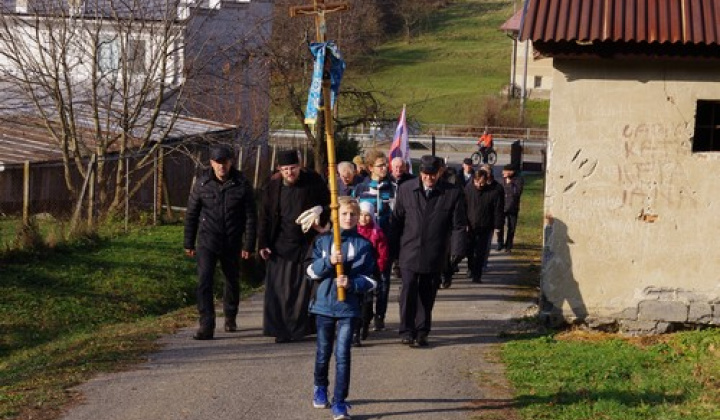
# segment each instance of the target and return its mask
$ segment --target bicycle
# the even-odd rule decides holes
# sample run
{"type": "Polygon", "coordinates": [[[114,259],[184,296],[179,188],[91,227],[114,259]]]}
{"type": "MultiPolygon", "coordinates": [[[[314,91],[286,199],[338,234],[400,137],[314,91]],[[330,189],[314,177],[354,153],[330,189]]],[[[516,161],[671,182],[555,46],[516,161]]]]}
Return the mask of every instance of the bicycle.
{"type": "Polygon", "coordinates": [[[494,165],[497,161],[497,153],[492,146],[487,149],[485,156],[483,156],[482,152],[479,150],[475,152],[471,155],[471,159],[474,166],[476,166],[482,163],[486,163],[492,165],[494,165]]]}

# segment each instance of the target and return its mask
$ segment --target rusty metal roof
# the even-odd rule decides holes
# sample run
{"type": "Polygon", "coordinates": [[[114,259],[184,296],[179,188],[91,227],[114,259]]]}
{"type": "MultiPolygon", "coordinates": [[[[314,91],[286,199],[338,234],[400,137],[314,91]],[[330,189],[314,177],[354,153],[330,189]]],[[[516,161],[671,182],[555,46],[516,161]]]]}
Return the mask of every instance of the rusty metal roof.
{"type": "Polygon", "coordinates": [[[514,15],[501,25],[500,30],[508,32],[512,32],[515,33],[519,32],[520,27],[522,21],[523,9],[518,9],[514,15]]]}
{"type": "MultiPolygon", "coordinates": [[[[662,47],[671,54],[708,55],[707,50],[717,53],[720,42],[720,0],[527,0],[520,38],[524,40],[529,39],[540,49],[553,50],[549,46],[569,43],[581,46],[604,44],[605,53],[608,44],[621,45],[633,45],[633,53],[642,53],[643,47],[651,50],[652,54],[662,53],[662,47]],[[676,47],[691,47],[690,51],[680,52],[676,47]]],[[[562,45],[563,52],[573,52],[573,48],[567,45],[562,45]]]]}
{"type": "MultiPolygon", "coordinates": [[[[0,127],[0,165],[8,165],[19,164],[26,161],[35,162],[57,161],[62,159],[62,155],[58,145],[49,135],[43,120],[38,117],[30,118],[25,116],[15,118],[3,117],[0,127]]],[[[174,138],[183,138],[197,136],[201,137],[208,134],[224,132],[234,129],[234,126],[217,122],[184,116],[178,116],[174,121],[172,129],[164,138],[160,135],[159,130],[155,130],[151,138],[156,141],[161,141],[174,138]]],[[[83,127],[91,127],[89,119],[79,117],[76,123],[83,127]]],[[[174,119],[169,114],[163,113],[159,118],[167,120],[174,119]]]]}

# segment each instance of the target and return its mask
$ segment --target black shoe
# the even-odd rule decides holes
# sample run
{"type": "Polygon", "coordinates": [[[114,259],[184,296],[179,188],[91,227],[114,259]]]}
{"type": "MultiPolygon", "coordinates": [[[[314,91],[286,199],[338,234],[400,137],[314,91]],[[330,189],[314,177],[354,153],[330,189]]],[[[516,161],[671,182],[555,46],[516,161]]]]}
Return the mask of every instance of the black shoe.
{"type": "Polygon", "coordinates": [[[193,339],[198,340],[212,340],[214,336],[214,328],[206,327],[200,327],[195,333],[193,336],[193,339]]]}
{"type": "Polygon", "coordinates": [[[226,318],[225,321],[224,326],[224,330],[227,332],[236,332],[238,329],[236,321],[234,317],[232,318],[226,318]]]}
{"type": "Polygon", "coordinates": [[[401,344],[406,345],[413,345],[415,341],[412,337],[408,336],[406,336],[401,339],[401,344]]]}
{"type": "Polygon", "coordinates": [[[429,344],[427,337],[428,336],[419,336],[416,342],[416,346],[419,347],[427,347],[429,344]]]}
{"type": "Polygon", "coordinates": [[[276,337],[275,339],[275,343],[288,343],[292,341],[290,338],[286,337],[276,337]]]}
{"type": "Polygon", "coordinates": [[[482,277],[477,276],[473,276],[472,281],[474,283],[482,283],[481,278],[482,277]]]}
{"type": "Polygon", "coordinates": [[[450,288],[452,283],[452,278],[448,278],[450,279],[446,279],[441,283],[441,287],[444,289],[450,288]]]}
{"type": "Polygon", "coordinates": [[[369,324],[365,324],[362,329],[361,338],[362,340],[366,340],[368,338],[369,332],[369,324]]]}
{"type": "Polygon", "coordinates": [[[353,335],[352,344],[353,347],[360,347],[362,346],[360,334],[357,334],[357,333],[353,335]]]}
{"type": "Polygon", "coordinates": [[[385,326],[384,319],[378,316],[374,317],[374,326],[373,330],[376,331],[383,331],[385,330],[385,326]]]}
{"type": "Polygon", "coordinates": [[[505,251],[505,252],[509,254],[510,253],[512,252],[510,248],[506,248],[505,251]]]}

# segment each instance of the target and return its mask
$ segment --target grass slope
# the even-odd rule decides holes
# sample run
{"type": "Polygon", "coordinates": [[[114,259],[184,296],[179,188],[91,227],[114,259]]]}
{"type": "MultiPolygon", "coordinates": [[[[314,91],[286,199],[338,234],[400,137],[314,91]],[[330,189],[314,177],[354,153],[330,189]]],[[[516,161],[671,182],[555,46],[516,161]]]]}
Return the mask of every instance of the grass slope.
{"type": "Polygon", "coordinates": [[[478,124],[487,98],[499,96],[503,87],[509,83],[512,48],[512,40],[498,29],[513,13],[513,2],[506,0],[458,0],[434,14],[409,45],[402,40],[390,42],[379,47],[374,56],[363,58],[361,68],[348,67],[347,81],[359,86],[387,93],[389,105],[399,111],[403,103],[408,104],[408,115],[424,123],[449,124],[478,124]]]}

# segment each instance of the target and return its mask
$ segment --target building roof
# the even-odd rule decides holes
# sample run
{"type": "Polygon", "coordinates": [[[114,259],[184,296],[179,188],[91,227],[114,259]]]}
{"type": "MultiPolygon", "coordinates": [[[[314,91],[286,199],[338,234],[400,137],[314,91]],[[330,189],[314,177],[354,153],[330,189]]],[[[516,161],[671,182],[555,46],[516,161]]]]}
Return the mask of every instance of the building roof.
{"type": "Polygon", "coordinates": [[[523,9],[519,9],[514,15],[501,25],[500,30],[508,32],[518,33],[522,22],[523,9]]]}
{"type": "Polygon", "coordinates": [[[608,55],[699,56],[720,58],[720,0],[526,0],[520,40],[530,39],[537,50],[546,54],[557,55],[581,55],[585,54],[608,55]]]}
{"type": "MultiPolygon", "coordinates": [[[[0,127],[0,165],[20,164],[26,161],[34,162],[59,161],[62,157],[59,147],[50,136],[47,128],[39,117],[31,118],[27,117],[9,118],[3,115],[0,127]]],[[[172,130],[162,139],[159,128],[150,138],[156,141],[171,141],[176,139],[192,137],[200,137],[233,130],[235,126],[197,118],[180,116],[174,121],[172,130]]],[[[76,122],[82,126],[86,126],[89,133],[92,126],[92,119],[81,117],[76,122]]],[[[158,125],[162,125],[162,120],[170,121],[171,117],[170,113],[164,113],[160,116],[158,125]]]]}

